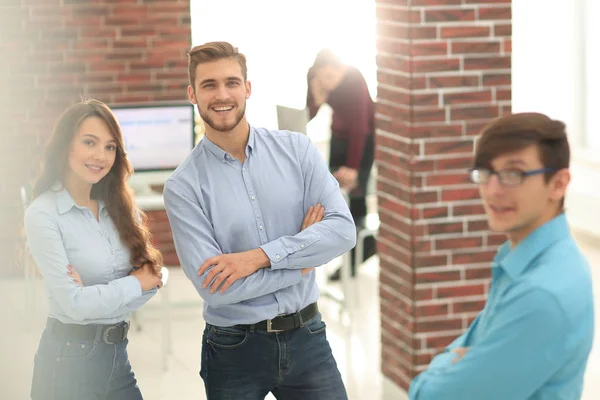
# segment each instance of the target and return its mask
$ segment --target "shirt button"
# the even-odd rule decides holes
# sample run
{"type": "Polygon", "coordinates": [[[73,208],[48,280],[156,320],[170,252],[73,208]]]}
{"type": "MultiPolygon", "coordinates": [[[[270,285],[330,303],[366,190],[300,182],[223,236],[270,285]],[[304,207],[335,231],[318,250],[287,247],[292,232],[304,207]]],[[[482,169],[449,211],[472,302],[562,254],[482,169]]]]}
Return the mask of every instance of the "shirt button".
{"type": "Polygon", "coordinates": [[[303,248],[306,246],[303,244],[301,244],[300,247],[303,248]]]}
{"type": "Polygon", "coordinates": [[[278,260],[280,259],[280,255],[277,254],[275,258],[278,260]]]}
{"type": "Polygon", "coordinates": [[[251,199],[254,200],[257,198],[255,196],[251,196],[251,199]]]}
{"type": "Polygon", "coordinates": [[[260,225],[259,228],[261,230],[263,230],[263,225],[260,225]]]}

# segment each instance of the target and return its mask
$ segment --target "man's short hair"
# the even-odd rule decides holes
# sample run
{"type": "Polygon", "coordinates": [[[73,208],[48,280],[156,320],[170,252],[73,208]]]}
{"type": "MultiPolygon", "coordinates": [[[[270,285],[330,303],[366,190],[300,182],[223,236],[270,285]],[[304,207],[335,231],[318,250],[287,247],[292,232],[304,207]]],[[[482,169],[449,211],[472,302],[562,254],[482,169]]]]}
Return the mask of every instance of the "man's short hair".
{"type": "Polygon", "coordinates": [[[195,88],[196,68],[199,64],[206,63],[228,58],[234,58],[240,65],[244,81],[247,81],[247,71],[246,58],[244,54],[238,52],[237,48],[227,42],[210,42],[192,48],[188,53],[189,65],[189,76],[190,84],[194,90],[195,88]]]}
{"type": "Polygon", "coordinates": [[[558,170],[570,167],[570,149],[564,123],[560,121],[552,119],[542,113],[516,113],[496,119],[483,129],[477,143],[474,160],[474,168],[490,168],[493,160],[501,155],[521,150],[532,145],[538,146],[541,164],[546,168],[551,168],[555,171],[547,173],[545,177],[547,182],[558,170]]]}

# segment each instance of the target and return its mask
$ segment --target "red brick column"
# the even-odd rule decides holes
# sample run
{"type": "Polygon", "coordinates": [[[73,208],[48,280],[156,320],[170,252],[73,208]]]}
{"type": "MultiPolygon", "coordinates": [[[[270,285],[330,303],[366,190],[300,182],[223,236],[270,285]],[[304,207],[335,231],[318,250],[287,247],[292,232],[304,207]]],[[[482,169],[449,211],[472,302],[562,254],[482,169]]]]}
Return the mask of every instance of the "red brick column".
{"type": "MultiPolygon", "coordinates": [[[[36,162],[57,117],[66,107],[84,96],[97,98],[108,103],[136,102],[186,99],[187,73],[187,51],[191,47],[190,0],[94,1],[60,0],[13,0],[0,7],[0,49],[3,53],[0,68],[0,219],[0,275],[13,265],[18,232],[22,219],[19,201],[19,187],[30,181],[37,168],[36,162]]],[[[165,232],[159,231],[154,234],[162,238],[165,232]]]]}
{"type": "Polygon", "coordinates": [[[158,211],[147,211],[146,214],[148,218],[147,221],[149,228],[153,234],[153,244],[162,251],[164,264],[168,266],[176,266],[180,265],[176,252],[169,221],[165,211],[158,211]]]}
{"type": "Polygon", "coordinates": [[[483,125],[493,118],[511,112],[511,0],[377,0],[378,34],[377,44],[378,82],[376,160],[378,167],[378,197],[381,222],[379,248],[381,272],[380,281],[383,373],[406,390],[415,374],[426,368],[431,359],[465,329],[484,305],[489,283],[489,263],[503,237],[488,233],[486,220],[477,189],[468,182],[467,171],[471,164],[475,137],[483,125]]]}

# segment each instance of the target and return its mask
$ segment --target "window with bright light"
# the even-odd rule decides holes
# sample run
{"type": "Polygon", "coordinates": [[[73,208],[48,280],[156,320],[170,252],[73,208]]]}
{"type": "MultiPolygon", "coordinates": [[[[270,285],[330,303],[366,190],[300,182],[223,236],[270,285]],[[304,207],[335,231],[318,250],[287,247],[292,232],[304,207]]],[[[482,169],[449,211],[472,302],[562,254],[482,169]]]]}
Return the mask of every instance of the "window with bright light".
{"type": "Polygon", "coordinates": [[[366,79],[374,99],[376,94],[375,0],[352,2],[345,0],[307,0],[295,2],[276,0],[232,0],[223,2],[191,0],[192,44],[197,45],[210,41],[223,40],[231,43],[247,56],[248,68],[248,77],[252,84],[252,95],[247,105],[248,119],[253,125],[276,128],[276,104],[299,108],[305,108],[307,87],[306,74],[318,51],[323,48],[331,48],[346,62],[360,69],[366,79]]]}
{"type": "Polygon", "coordinates": [[[585,76],[585,126],[586,130],[585,141],[585,147],[590,150],[600,150],[600,47],[600,25],[598,22],[600,19],[600,1],[596,0],[585,0],[585,76]]]}

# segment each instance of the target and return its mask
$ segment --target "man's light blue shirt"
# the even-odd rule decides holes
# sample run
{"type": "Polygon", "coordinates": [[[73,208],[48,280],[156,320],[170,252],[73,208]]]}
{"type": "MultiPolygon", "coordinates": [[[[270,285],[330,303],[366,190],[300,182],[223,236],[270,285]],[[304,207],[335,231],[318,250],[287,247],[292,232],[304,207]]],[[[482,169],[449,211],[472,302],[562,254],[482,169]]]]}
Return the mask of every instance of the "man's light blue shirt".
{"type": "Polygon", "coordinates": [[[205,137],[165,183],[164,198],[178,256],[185,274],[189,278],[204,301],[204,318],[208,323],[218,326],[255,323],[282,314],[294,313],[317,300],[319,294],[315,281],[314,271],[303,276],[300,269],[320,266],[351,249],[356,243],[356,230],[349,209],[336,181],[316,148],[305,135],[287,131],[274,131],[251,127],[243,165],[205,137]],[[271,261],[271,268],[263,268],[248,277],[237,281],[223,293],[210,294],[210,287],[202,289],[202,284],[210,268],[201,276],[196,275],[204,261],[217,255],[243,252],[261,247],[271,261]],[[301,232],[301,226],[308,208],[319,203],[325,207],[324,219],[301,232]]]}
{"type": "Polygon", "coordinates": [[[24,221],[28,246],[38,268],[43,277],[49,302],[49,316],[64,323],[83,324],[110,324],[128,320],[132,312],[143,305],[156,293],[157,288],[143,293],[139,280],[133,276],[128,275],[133,268],[130,259],[130,251],[121,240],[120,235],[103,202],[99,200],[99,217],[97,221],[89,208],[77,206],[67,190],[57,183],[53,188],[35,199],[26,210],[24,221]],[[72,266],[82,279],[84,287],[80,287],[67,275],[68,265],[72,266]]]}
{"type": "Polygon", "coordinates": [[[435,357],[427,370],[415,378],[410,387],[409,398],[413,400],[509,400],[575,400],[581,397],[584,374],[594,335],[594,315],[592,285],[589,264],[571,236],[565,215],[561,214],[533,232],[512,250],[507,242],[500,248],[492,265],[492,284],[485,307],[467,331],[449,346],[446,352],[435,357]],[[453,365],[452,360],[458,357],[451,350],[460,347],[469,347],[467,354],[453,365]]]}

